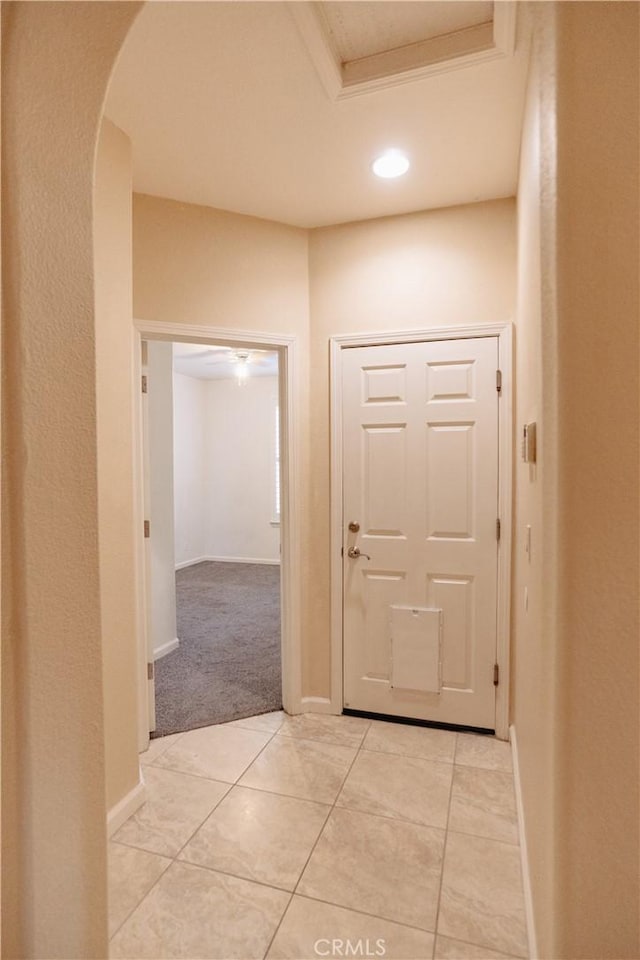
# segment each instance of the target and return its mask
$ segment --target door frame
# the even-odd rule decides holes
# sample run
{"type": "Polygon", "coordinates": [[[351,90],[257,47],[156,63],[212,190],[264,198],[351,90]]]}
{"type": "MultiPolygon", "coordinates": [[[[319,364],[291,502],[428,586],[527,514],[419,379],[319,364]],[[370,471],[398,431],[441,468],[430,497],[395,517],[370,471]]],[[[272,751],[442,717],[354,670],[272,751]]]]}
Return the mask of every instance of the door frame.
{"type": "Polygon", "coordinates": [[[512,517],[513,390],[512,385],[513,357],[513,326],[511,322],[493,324],[330,336],[330,418],[331,450],[330,504],[331,518],[331,712],[338,714],[343,710],[343,505],[342,351],[351,347],[359,347],[445,340],[494,337],[498,338],[498,361],[502,376],[501,392],[499,404],[498,449],[498,515],[501,525],[497,564],[497,618],[496,661],[499,667],[500,682],[496,689],[496,736],[507,741],[509,737],[510,640],[512,517]]]}
{"type": "Polygon", "coordinates": [[[138,612],[139,710],[139,749],[144,750],[149,742],[148,717],[146,580],[143,533],[144,513],[143,490],[142,398],[141,385],[143,340],[177,341],[207,345],[220,344],[240,349],[268,349],[278,353],[279,373],[279,388],[281,499],[280,529],[282,698],[284,709],[289,713],[300,713],[302,697],[301,610],[300,556],[301,552],[299,512],[300,494],[298,462],[298,443],[299,431],[297,407],[298,381],[297,337],[207,326],[133,319],[134,388],[137,400],[134,406],[134,473],[135,493],[134,530],[136,546],[136,589],[138,612]]]}

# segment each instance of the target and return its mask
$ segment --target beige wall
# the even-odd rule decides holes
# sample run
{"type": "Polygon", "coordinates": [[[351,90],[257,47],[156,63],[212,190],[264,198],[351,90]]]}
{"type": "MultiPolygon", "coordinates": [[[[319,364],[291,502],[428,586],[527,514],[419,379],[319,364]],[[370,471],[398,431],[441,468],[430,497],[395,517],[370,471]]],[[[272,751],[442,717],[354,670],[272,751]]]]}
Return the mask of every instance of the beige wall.
{"type": "Polygon", "coordinates": [[[92,211],[95,151],[104,94],[116,54],[139,7],[137,3],[3,4],[3,377],[3,481],[2,790],[2,955],[9,958],[105,958],[107,946],[104,744],[99,570],[92,211]]]}
{"type": "Polygon", "coordinates": [[[131,221],[131,152],[128,138],[106,119],[102,125],[96,161],[94,221],[96,308],[95,325],[96,347],[96,383],[101,625],[102,629],[105,730],[105,766],[107,809],[111,808],[137,785],[139,778],[137,747],[137,614],[135,548],[134,537],[133,400],[131,221]]]}
{"type": "MultiPolygon", "coordinates": [[[[299,433],[296,453],[299,483],[295,496],[299,506],[302,596],[301,601],[303,619],[309,610],[307,600],[313,559],[308,537],[309,497],[309,364],[308,231],[259,219],[143,195],[133,195],[134,316],[138,319],[210,326],[233,330],[296,336],[297,342],[297,381],[294,391],[299,433]]],[[[303,639],[308,633],[306,619],[302,625],[303,639]]]]}
{"type": "Polygon", "coordinates": [[[301,375],[298,409],[302,431],[299,455],[302,468],[303,634],[303,696],[326,697],[330,696],[328,342],[330,335],[358,331],[476,324],[512,320],[515,307],[515,203],[506,200],[316,230],[307,235],[306,231],[215,210],[144,196],[134,197],[134,312],[139,319],[214,325],[245,330],[298,335],[301,375]]]}
{"type": "Polygon", "coordinates": [[[558,3],[558,176],[557,180],[558,414],[558,601],[556,818],[556,902],[554,948],[560,957],[635,958],[640,956],[638,929],[639,878],[638,795],[639,786],[638,515],[639,199],[639,8],[636,3],[558,3]]]}
{"type": "Polygon", "coordinates": [[[637,958],[640,954],[638,934],[638,308],[638,7],[634,4],[576,3],[532,6],[536,35],[523,140],[519,197],[518,394],[517,423],[539,419],[541,460],[535,469],[516,464],[516,522],[513,612],[515,660],[513,708],[518,744],[539,956],[559,958],[637,958]],[[532,525],[532,560],[524,555],[525,524],[532,525]],[[523,610],[524,585],[529,587],[529,613],[523,610]]]}
{"type": "Polygon", "coordinates": [[[330,664],[329,636],[330,594],[329,569],[329,337],[338,334],[503,322],[514,319],[516,250],[515,207],[513,200],[503,200],[319,229],[310,234],[311,404],[310,427],[313,482],[310,519],[314,561],[309,600],[309,658],[306,677],[307,692],[319,696],[328,696],[330,664]]]}
{"type": "Polygon", "coordinates": [[[136,194],[134,198],[134,314],[137,318],[174,323],[201,324],[225,328],[295,335],[299,337],[301,357],[305,358],[308,332],[308,305],[307,232],[301,229],[204,207],[136,194]]]}

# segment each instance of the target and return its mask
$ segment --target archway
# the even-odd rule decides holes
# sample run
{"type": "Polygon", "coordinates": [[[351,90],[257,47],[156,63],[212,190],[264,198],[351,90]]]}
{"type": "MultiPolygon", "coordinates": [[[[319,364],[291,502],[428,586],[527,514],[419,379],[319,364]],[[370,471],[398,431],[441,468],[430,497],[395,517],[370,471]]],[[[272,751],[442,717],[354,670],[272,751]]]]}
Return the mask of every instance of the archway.
{"type": "Polygon", "coordinates": [[[3,952],[6,956],[105,957],[107,948],[104,765],[97,517],[93,251],[92,240],[94,162],[104,97],[120,47],[142,3],[7,4],[3,10],[3,369],[4,504],[5,508],[2,677],[3,733],[3,952]]]}

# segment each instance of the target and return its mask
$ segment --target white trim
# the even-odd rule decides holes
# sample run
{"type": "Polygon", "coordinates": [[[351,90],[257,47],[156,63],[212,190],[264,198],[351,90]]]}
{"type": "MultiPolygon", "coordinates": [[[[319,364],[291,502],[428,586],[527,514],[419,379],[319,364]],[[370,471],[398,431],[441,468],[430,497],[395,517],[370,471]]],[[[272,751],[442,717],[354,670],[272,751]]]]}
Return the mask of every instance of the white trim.
{"type": "Polygon", "coordinates": [[[496,661],[500,670],[500,683],[496,691],[496,737],[507,740],[509,733],[511,557],[512,524],[511,520],[512,474],[512,382],[513,326],[507,323],[432,328],[427,329],[330,336],[331,484],[330,496],[331,630],[331,698],[332,712],[341,713],[343,704],[343,612],[342,551],[343,541],[342,486],[343,479],[341,351],[350,347],[486,337],[497,337],[502,381],[499,427],[499,506],[501,522],[501,538],[498,552],[496,661]]]}
{"type": "Polygon", "coordinates": [[[254,558],[227,556],[217,556],[207,555],[191,560],[181,562],[175,566],[176,571],[203,562],[222,562],[269,565],[280,565],[280,559],[262,558],[254,558]]]}
{"type": "Polygon", "coordinates": [[[297,340],[289,337],[280,349],[279,362],[279,409],[280,413],[281,525],[280,548],[281,570],[282,673],[283,677],[283,709],[291,715],[301,711],[302,686],[302,618],[301,607],[302,585],[301,577],[302,555],[300,512],[302,499],[300,490],[299,449],[300,444],[298,418],[300,388],[297,355],[297,340]]]}
{"type": "Polygon", "coordinates": [[[208,344],[214,341],[219,344],[248,349],[270,348],[274,350],[284,350],[295,349],[297,341],[295,336],[290,336],[207,326],[153,321],[133,320],[134,326],[142,338],[171,342],[175,341],[208,344]]]}
{"type": "Polygon", "coordinates": [[[153,656],[154,662],[162,658],[172,652],[179,647],[180,643],[179,637],[160,646],[158,649],[154,650],[154,654],[153,656]]]}
{"type": "Polygon", "coordinates": [[[313,2],[295,2],[287,4],[287,8],[295,22],[315,68],[329,98],[337,101],[342,95],[343,86],[342,67],[340,60],[321,21],[313,2]]]}
{"type": "Polygon", "coordinates": [[[528,942],[528,960],[537,960],[538,955],[532,892],[530,876],[530,869],[525,826],[524,809],[521,784],[519,758],[515,725],[509,727],[512,751],[514,780],[520,850],[526,923],[528,942]]]}
{"type": "Polygon", "coordinates": [[[146,800],[146,787],[141,768],[139,768],[139,780],[135,787],[107,812],[107,835],[109,838],[119,829],[122,824],[142,806],[146,800]]]}
{"type": "Polygon", "coordinates": [[[343,63],[327,27],[314,2],[297,2],[288,4],[288,9],[296,24],[327,95],[332,100],[337,101],[406,83],[420,81],[429,76],[450,72],[481,63],[511,56],[515,48],[516,3],[512,0],[502,0],[494,5],[493,22],[469,27],[454,32],[343,63]]]}
{"type": "Polygon", "coordinates": [[[177,571],[197,564],[209,560],[210,558],[206,556],[201,556],[188,560],[180,562],[175,564],[175,570],[177,571]]]}
{"type": "Polygon", "coordinates": [[[279,566],[281,562],[280,559],[255,558],[222,556],[210,556],[206,558],[208,561],[247,564],[278,565],[279,566]]]}
{"type": "Polygon", "coordinates": [[[498,340],[499,367],[502,372],[502,387],[500,396],[499,437],[498,513],[500,520],[500,540],[498,545],[496,661],[499,666],[500,682],[496,689],[496,713],[495,728],[497,737],[504,740],[509,739],[510,665],[511,641],[510,634],[511,608],[512,524],[513,428],[513,383],[512,379],[514,340],[512,324],[508,324],[504,328],[498,340]]]}
{"type": "Polygon", "coordinates": [[[342,504],[343,466],[342,393],[341,358],[342,344],[336,336],[330,339],[330,587],[331,701],[334,711],[340,713],[343,707],[343,558],[343,508],[342,504]]]}
{"type": "Polygon", "coordinates": [[[342,713],[342,706],[336,710],[330,698],[309,696],[310,697],[303,697],[301,703],[301,711],[303,712],[335,715],[342,713]]]}
{"type": "Polygon", "coordinates": [[[154,713],[150,688],[152,681],[148,680],[149,636],[147,613],[146,550],[144,539],[140,536],[145,516],[144,484],[145,480],[143,428],[143,395],[141,391],[142,363],[142,353],[140,340],[134,328],[132,332],[133,367],[133,401],[132,405],[133,415],[132,431],[134,448],[133,465],[133,507],[136,614],[137,642],[137,671],[138,754],[148,748],[151,718],[154,713]]]}
{"type": "MultiPolygon", "coordinates": [[[[284,710],[291,715],[301,711],[302,685],[301,616],[301,555],[299,505],[300,500],[298,460],[298,413],[300,409],[297,352],[297,338],[292,336],[196,325],[147,321],[134,319],[134,353],[139,360],[142,339],[228,345],[237,348],[277,350],[279,369],[279,402],[281,435],[281,556],[280,560],[281,570],[281,605],[282,695],[284,710]]],[[[138,463],[138,478],[142,477],[142,445],[139,424],[136,433],[136,456],[138,463]]],[[[146,699],[146,667],[140,686],[140,697],[146,699]]],[[[235,562],[266,562],[245,558],[226,558],[217,559],[235,562]]],[[[148,744],[148,729],[140,729],[139,740],[148,744]]],[[[136,540],[140,539],[142,516],[137,514],[136,540]]],[[[139,642],[143,646],[144,632],[140,629],[139,642]]],[[[139,393],[139,378],[135,387],[139,393]]]]}

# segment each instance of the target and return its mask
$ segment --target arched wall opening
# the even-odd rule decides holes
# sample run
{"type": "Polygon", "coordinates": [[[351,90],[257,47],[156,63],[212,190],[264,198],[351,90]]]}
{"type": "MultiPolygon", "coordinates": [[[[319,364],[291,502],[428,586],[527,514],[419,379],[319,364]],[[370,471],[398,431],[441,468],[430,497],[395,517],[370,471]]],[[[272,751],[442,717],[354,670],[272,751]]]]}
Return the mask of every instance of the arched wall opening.
{"type": "Polygon", "coordinates": [[[2,823],[2,952],[6,957],[106,957],[107,928],[104,742],[96,460],[95,296],[93,245],[93,191],[96,147],[106,90],[119,50],[142,3],[2,4],[3,320],[3,458],[2,823]]]}

